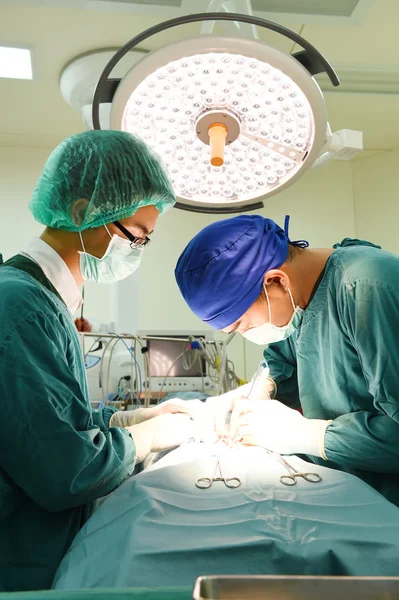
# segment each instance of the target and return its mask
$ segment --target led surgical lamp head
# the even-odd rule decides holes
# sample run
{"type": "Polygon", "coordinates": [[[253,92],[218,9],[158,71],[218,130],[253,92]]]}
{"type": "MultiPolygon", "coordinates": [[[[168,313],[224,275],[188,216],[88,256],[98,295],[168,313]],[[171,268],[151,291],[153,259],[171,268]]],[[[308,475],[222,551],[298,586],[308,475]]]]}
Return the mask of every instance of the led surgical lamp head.
{"type": "Polygon", "coordinates": [[[326,72],[333,86],[339,86],[339,80],[332,66],[316,48],[296,33],[278,24],[254,16],[221,12],[186,15],[159,24],[137,35],[113,55],[100,76],[93,98],[92,115],[94,129],[100,129],[100,104],[112,102],[111,128],[138,134],[162,159],[166,165],[178,198],[177,207],[197,212],[232,213],[263,208],[262,200],[292,184],[323,155],[331,142],[324,99],[313,75],[326,72]],[[118,62],[130,51],[155,34],[178,26],[203,21],[221,21],[245,23],[279,33],[304,49],[292,55],[287,54],[254,39],[208,35],[181,40],[147,54],[120,80],[109,77],[118,62]]]}

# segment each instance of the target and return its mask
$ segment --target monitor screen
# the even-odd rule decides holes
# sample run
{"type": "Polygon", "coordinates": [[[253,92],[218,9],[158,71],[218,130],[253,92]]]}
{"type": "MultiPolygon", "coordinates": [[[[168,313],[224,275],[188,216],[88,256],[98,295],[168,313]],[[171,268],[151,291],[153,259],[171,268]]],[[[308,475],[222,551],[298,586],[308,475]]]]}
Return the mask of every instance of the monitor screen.
{"type": "MultiPolygon", "coordinates": [[[[147,343],[151,377],[206,377],[206,362],[202,359],[195,361],[193,368],[186,370],[183,365],[183,353],[187,346],[187,342],[153,339],[148,339],[147,343]]],[[[194,362],[191,358],[187,357],[190,365],[194,362]]],[[[174,336],[166,336],[169,338],[174,336]]]]}

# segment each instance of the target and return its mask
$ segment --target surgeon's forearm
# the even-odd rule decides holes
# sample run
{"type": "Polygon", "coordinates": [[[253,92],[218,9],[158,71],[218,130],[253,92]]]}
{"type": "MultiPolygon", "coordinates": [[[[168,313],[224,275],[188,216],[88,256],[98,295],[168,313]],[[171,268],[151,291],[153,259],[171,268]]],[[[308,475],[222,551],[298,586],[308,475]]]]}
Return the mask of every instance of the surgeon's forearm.
{"type": "Polygon", "coordinates": [[[325,434],[324,445],[325,453],[328,459],[342,465],[352,468],[375,472],[399,473],[399,424],[389,417],[384,415],[376,415],[363,411],[343,415],[337,418],[328,426],[325,434]]]}
{"type": "Polygon", "coordinates": [[[268,364],[270,372],[270,377],[274,380],[277,385],[277,392],[275,396],[279,400],[291,408],[299,408],[300,404],[297,374],[295,349],[290,339],[277,344],[273,344],[266,348],[264,352],[264,357],[268,364]]]}

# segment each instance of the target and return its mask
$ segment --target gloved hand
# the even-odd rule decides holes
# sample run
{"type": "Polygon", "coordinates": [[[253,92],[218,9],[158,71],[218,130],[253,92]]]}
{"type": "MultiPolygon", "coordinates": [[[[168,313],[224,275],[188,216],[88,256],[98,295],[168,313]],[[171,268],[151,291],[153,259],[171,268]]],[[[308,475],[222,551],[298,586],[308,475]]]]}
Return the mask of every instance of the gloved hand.
{"type": "Polygon", "coordinates": [[[205,402],[189,401],[185,402],[185,412],[193,419],[195,426],[195,439],[206,442],[212,443],[216,442],[219,436],[222,437],[226,435],[225,428],[225,423],[227,414],[233,407],[233,399],[227,395],[208,398],[205,402]]]}
{"type": "Polygon", "coordinates": [[[204,402],[189,401],[185,403],[184,411],[194,420],[196,428],[196,433],[195,438],[206,442],[212,443],[216,442],[219,437],[229,437],[230,427],[226,420],[229,412],[233,411],[235,402],[241,397],[240,390],[247,386],[243,387],[223,395],[209,398],[204,402]]]}
{"type": "Polygon", "coordinates": [[[170,413],[182,413],[189,414],[201,405],[204,404],[199,400],[186,401],[178,399],[172,399],[150,408],[140,408],[130,411],[119,411],[113,414],[110,420],[110,427],[128,427],[136,425],[156,417],[170,413]],[[191,408],[186,405],[190,404],[191,408]]]}
{"type": "Polygon", "coordinates": [[[162,451],[174,448],[178,446],[193,436],[193,423],[188,415],[180,414],[165,414],[126,428],[131,434],[136,446],[136,463],[142,462],[149,453],[162,451]]]}
{"type": "Polygon", "coordinates": [[[276,385],[273,380],[268,377],[268,371],[266,368],[259,378],[255,381],[254,386],[252,381],[236,389],[219,396],[208,398],[205,403],[201,403],[202,407],[192,406],[194,407],[187,406],[186,408],[189,415],[203,426],[204,430],[212,431],[221,437],[228,436],[230,429],[228,425],[226,428],[226,419],[229,412],[232,411],[236,403],[247,398],[248,394],[251,392],[250,399],[269,399],[271,394],[275,392],[276,385]]]}
{"type": "Polygon", "coordinates": [[[276,383],[269,376],[269,369],[264,369],[260,376],[253,384],[253,380],[228,394],[235,392],[239,394],[237,400],[246,399],[250,393],[249,400],[267,399],[271,399],[275,397],[277,389],[276,383]]]}
{"type": "Polygon", "coordinates": [[[256,445],[281,454],[307,454],[327,460],[324,449],[324,438],[326,429],[331,421],[304,418],[299,412],[288,407],[276,400],[263,401],[259,400],[244,400],[236,403],[231,419],[231,436],[242,436],[242,443],[250,445],[256,445]]]}

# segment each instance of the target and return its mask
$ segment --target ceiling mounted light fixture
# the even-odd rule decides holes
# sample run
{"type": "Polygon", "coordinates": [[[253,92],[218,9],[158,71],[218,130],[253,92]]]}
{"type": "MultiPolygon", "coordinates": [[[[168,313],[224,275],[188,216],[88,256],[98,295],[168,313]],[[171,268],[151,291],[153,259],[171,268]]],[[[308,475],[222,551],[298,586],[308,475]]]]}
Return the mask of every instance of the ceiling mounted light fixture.
{"type": "Polygon", "coordinates": [[[0,78],[5,78],[27,80],[33,79],[32,70],[31,53],[30,49],[17,47],[3,46],[0,45],[0,78]]]}
{"type": "MultiPolygon", "coordinates": [[[[111,58],[100,77],[94,94],[92,116],[94,128],[100,129],[99,109],[101,104],[112,102],[110,121],[111,128],[130,132],[139,136],[160,155],[166,165],[178,199],[177,207],[198,212],[231,213],[261,208],[264,199],[292,184],[322,156],[324,163],[330,148],[337,152],[337,140],[329,129],[323,95],[313,75],[325,71],[334,87],[339,85],[339,79],[330,64],[311,44],[295,33],[277,24],[249,15],[226,13],[205,13],[176,18],[153,27],[133,38],[111,58]],[[289,55],[255,39],[207,35],[181,40],[147,54],[121,79],[108,78],[111,72],[123,56],[152,35],[167,29],[192,22],[219,21],[240,22],[269,29],[283,35],[302,47],[302,51],[289,55]]],[[[341,151],[340,158],[349,156],[341,151]]]]}

